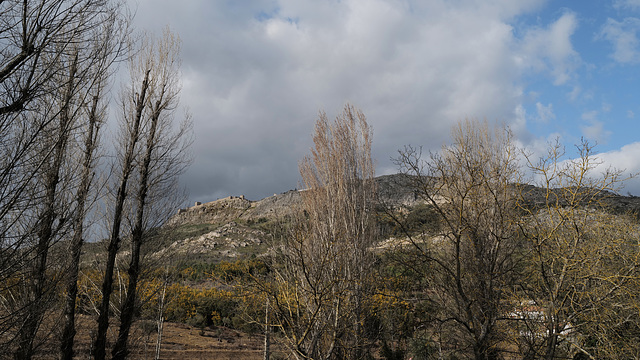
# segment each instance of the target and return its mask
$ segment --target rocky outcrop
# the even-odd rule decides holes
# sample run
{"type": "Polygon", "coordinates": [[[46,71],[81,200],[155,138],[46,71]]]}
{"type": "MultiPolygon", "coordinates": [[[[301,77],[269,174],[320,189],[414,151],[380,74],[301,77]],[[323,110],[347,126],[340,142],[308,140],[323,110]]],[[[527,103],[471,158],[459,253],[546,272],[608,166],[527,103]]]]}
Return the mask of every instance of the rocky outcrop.
{"type": "Polygon", "coordinates": [[[249,220],[249,219],[256,220],[262,218],[275,218],[290,215],[301,202],[301,192],[298,190],[291,190],[284,193],[274,195],[252,203],[251,209],[241,216],[242,219],[249,220]]]}
{"type": "Polygon", "coordinates": [[[168,225],[172,226],[177,225],[215,223],[226,223],[237,219],[249,209],[252,207],[252,202],[246,199],[242,196],[238,197],[230,196],[225,198],[203,204],[198,202],[192,207],[185,209],[181,209],[168,221],[168,225]]]}
{"type": "Polygon", "coordinates": [[[196,255],[200,254],[213,255],[231,258],[236,257],[239,249],[251,246],[261,245],[265,242],[268,236],[264,231],[244,226],[232,221],[218,227],[214,230],[204,234],[175,241],[168,246],[157,252],[156,256],[196,255]]]}
{"type": "MultiPolygon", "coordinates": [[[[169,225],[200,224],[222,224],[237,220],[256,221],[263,219],[272,219],[292,214],[300,204],[302,190],[291,190],[284,193],[274,195],[258,201],[251,201],[241,196],[232,196],[206,203],[198,203],[194,206],[186,209],[180,209],[177,214],[170,219],[169,225]]],[[[378,202],[383,206],[406,206],[410,207],[416,205],[420,200],[412,185],[414,178],[407,175],[397,174],[393,175],[378,176],[375,180],[377,184],[378,202]]],[[[609,205],[613,212],[618,213],[640,212],[640,197],[628,196],[622,196],[610,193],[604,193],[601,197],[609,205]]],[[[541,206],[546,199],[544,191],[531,185],[524,185],[521,190],[525,201],[534,206],[541,206]]],[[[559,194],[563,189],[553,190],[559,194]]]]}
{"type": "Polygon", "coordinates": [[[414,206],[419,200],[417,194],[412,185],[413,181],[413,177],[401,174],[396,174],[394,175],[387,175],[376,177],[376,181],[378,197],[378,201],[381,205],[396,206],[414,206]]]}

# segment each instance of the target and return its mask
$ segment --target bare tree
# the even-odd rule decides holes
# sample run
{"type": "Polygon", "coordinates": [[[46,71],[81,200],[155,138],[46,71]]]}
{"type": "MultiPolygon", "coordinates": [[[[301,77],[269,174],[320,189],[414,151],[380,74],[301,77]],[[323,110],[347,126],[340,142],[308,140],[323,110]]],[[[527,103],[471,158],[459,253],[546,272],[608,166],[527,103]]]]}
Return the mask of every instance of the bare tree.
{"type": "Polygon", "coordinates": [[[141,155],[136,182],[136,192],[134,200],[135,213],[131,233],[131,253],[128,271],[127,295],[121,309],[119,334],[112,353],[114,359],[124,359],[128,354],[127,342],[137,303],[137,286],[140,273],[141,248],[148,236],[147,232],[155,227],[159,226],[167,219],[165,211],[153,211],[152,207],[163,206],[161,200],[173,196],[177,193],[177,179],[191,161],[186,151],[191,139],[190,135],[191,123],[188,114],[182,123],[177,126],[174,122],[175,112],[178,105],[180,86],[179,65],[180,40],[167,28],[157,42],[151,39],[149,43],[138,56],[138,62],[132,65],[132,81],[142,81],[146,68],[152,71],[145,73],[149,80],[148,94],[144,111],[144,137],[145,143],[141,150],[141,155]]]}
{"type": "Polygon", "coordinates": [[[429,204],[438,215],[440,225],[436,233],[425,237],[417,237],[407,233],[411,246],[407,249],[419,257],[427,270],[426,274],[430,279],[427,293],[436,310],[433,316],[438,323],[433,332],[435,337],[450,337],[449,348],[479,360],[497,359],[501,350],[499,346],[502,339],[499,321],[504,317],[507,300],[504,290],[509,288],[515,281],[514,255],[518,242],[516,202],[518,194],[513,184],[520,178],[516,149],[511,140],[511,133],[504,129],[491,130],[486,121],[466,120],[452,129],[452,143],[426,161],[422,160],[419,150],[409,147],[404,149],[397,160],[402,172],[411,176],[416,195],[429,204]]]}
{"type": "Polygon", "coordinates": [[[67,79],[63,82],[64,86],[61,90],[58,98],[53,97],[54,103],[49,106],[42,104],[45,110],[42,116],[47,117],[52,116],[58,119],[56,126],[47,127],[43,133],[41,144],[45,146],[36,152],[43,157],[41,171],[37,173],[34,179],[34,188],[36,192],[31,195],[40,199],[41,205],[34,209],[34,217],[33,230],[34,239],[31,245],[34,256],[28,260],[30,270],[26,279],[29,286],[24,320],[18,331],[18,348],[14,354],[16,359],[30,359],[33,354],[33,343],[42,318],[47,307],[45,302],[52,297],[45,295],[53,290],[51,285],[47,280],[48,258],[52,244],[60,239],[59,233],[66,230],[66,215],[70,210],[63,200],[69,183],[62,185],[67,158],[67,150],[69,143],[73,124],[70,109],[77,68],[77,57],[73,57],[69,64],[69,74],[67,79]]]}
{"type": "Polygon", "coordinates": [[[106,335],[108,327],[115,262],[123,234],[127,234],[122,227],[128,216],[127,208],[134,209],[130,232],[132,246],[129,266],[126,298],[121,307],[119,336],[113,351],[113,358],[124,358],[128,354],[127,341],[137,302],[136,288],[140,270],[141,249],[150,229],[160,226],[168,216],[166,202],[176,200],[178,177],[190,162],[186,149],[190,144],[191,123],[188,114],[178,126],[174,121],[180,88],[179,79],[179,39],[167,30],[159,41],[148,38],[142,43],[142,49],[130,62],[131,83],[123,88],[120,98],[122,112],[120,133],[121,139],[114,169],[119,169],[120,174],[116,187],[113,215],[106,266],[102,287],[102,299],[99,311],[97,336],[93,346],[94,355],[98,360],[106,357],[106,335]]]}
{"type": "Polygon", "coordinates": [[[285,234],[279,258],[274,266],[274,282],[262,288],[270,298],[270,322],[285,335],[286,344],[297,359],[312,359],[361,358],[366,355],[367,343],[363,335],[365,301],[370,285],[369,277],[372,260],[370,249],[376,239],[373,209],[375,197],[374,168],[371,158],[371,131],[362,112],[348,104],[334,123],[330,123],[324,113],[319,114],[313,138],[314,146],[311,156],[304,159],[299,167],[304,187],[302,194],[303,203],[298,212],[301,217],[294,221],[291,231],[285,234]]]}
{"type": "Polygon", "coordinates": [[[526,270],[527,277],[520,287],[521,299],[535,306],[539,315],[524,317],[525,326],[537,335],[521,340],[526,345],[523,351],[536,358],[553,359],[562,358],[578,352],[591,359],[638,357],[637,346],[631,344],[637,342],[640,325],[636,310],[638,305],[636,298],[640,267],[639,231],[637,225],[624,215],[613,215],[609,209],[608,200],[624,179],[620,170],[609,169],[598,175],[593,172],[602,163],[594,156],[593,146],[584,140],[578,147],[580,157],[572,160],[564,160],[564,148],[557,142],[549,147],[547,156],[536,160],[527,154],[528,166],[534,175],[540,189],[524,192],[520,207],[525,215],[521,220],[521,227],[531,253],[526,270]]]}
{"type": "Polygon", "coordinates": [[[110,13],[106,14],[101,25],[95,28],[93,40],[85,49],[88,53],[87,58],[91,60],[85,66],[92,76],[88,76],[79,95],[81,111],[77,114],[85,120],[78,128],[81,135],[79,139],[79,155],[76,159],[80,165],[77,189],[74,194],[75,210],[73,217],[73,233],[69,246],[71,256],[69,266],[66,272],[66,289],[63,312],[65,323],[60,346],[61,359],[72,359],[75,331],[75,317],[76,299],[78,292],[78,277],[80,257],[85,235],[84,227],[90,203],[89,197],[94,180],[97,152],[101,129],[106,117],[106,101],[107,85],[112,74],[115,63],[121,60],[126,53],[126,46],[130,33],[130,22],[119,7],[114,7],[110,13]]]}
{"type": "Polygon", "coordinates": [[[66,289],[63,309],[64,319],[64,327],[60,345],[61,359],[72,359],[73,355],[74,339],[76,333],[75,325],[76,300],[78,292],[78,277],[81,251],[84,241],[84,224],[86,220],[87,204],[93,180],[96,153],[103,119],[100,108],[100,87],[97,91],[90,106],[87,110],[88,122],[86,126],[86,135],[84,143],[84,155],[81,163],[79,185],[76,194],[76,211],[73,216],[72,231],[72,236],[70,244],[70,261],[65,284],[66,289]]]}
{"type": "MultiPolygon", "coordinates": [[[[32,101],[55,92],[63,85],[59,81],[67,75],[68,69],[61,66],[67,59],[72,59],[76,50],[86,45],[87,37],[113,9],[113,0],[8,0],[0,2],[0,84],[0,140],[5,145],[0,150],[0,212],[2,240],[7,244],[3,249],[9,248],[20,239],[12,230],[14,224],[29,207],[30,196],[22,196],[30,183],[29,179],[43,166],[32,157],[32,150],[44,131],[56,118],[50,116],[40,121],[32,121],[34,117],[25,116],[39,109],[40,104],[32,101]]],[[[6,268],[10,274],[13,266],[9,264],[6,268]]],[[[11,259],[12,249],[6,257],[11,259]]]]}
{"type": "Polygon", "coordinates": [[[149,83],[149,74],[150,70],[146,70],[141,84],[131,84],[137,88],[133,93],[134,110],[132,118],[128,118],[127,108],[123,114],[121,133],[122,138],[121,149],[117,157],[120,174],[117,185],[117,190],[114,201],[114,210],[110,233],[106,265],[102,286],[102,299],[99,309],[98,326],[96,338],[94,342],[92,351],[96,359],[106,359],[106,337],[109,324],[109,317],[110,299],[113,288],[113,278],[115,263],[121,240],[121,227],[124,214],[125,201],[127,197],[127,187],[129,183],[129,179],[135,168],[135,157],[142,130],[142,119],[149,83]]]}
{"type": "MultiPolygon", "coordinates": [[[[57,299],[55,290],[66,263],[50,263],[51,251],[58,242],[68,238],[72,227],[71,219],[78,215],[72,198],[79,186],[75,163],[72,159],[77,149],[77,138],[85,123],[82,113],[88,103],[87,91],[95,81],[96,63],[107,61],[104,55],[117,56],[112,53],[92,51],[99,40],[95,36],[107,26],[122,20],[118,13],[119,5],[106,1],[58,1],[46,2],[6,2],[8,12],[1,19],[21,25],[23,41],[38,47],[18,55],[7,64],[3,85],[12,84],[23,93],[21,97],[3,109],[0,119],[4,125],[0,135],[10,145],[3,149],[6,155],[2,178],[3,187],[2,210],[2,263],[1,276],[8,280],[5,284],[11,284],[18,278],[24,278],[20,283],[4,287],[0,291],[16,305],[3,320],[2,332],[14,333],[17,341],[14,358],[28,359],[33,356],[38,341],[43,341],[37,335],[45,315],[57,299]],[[16,20],[17,9],[21,9],[20,20],[16,20]],[[20,118],[19,124],[10,122],[20,118]],[[29,73],[27,80],[22,76],[29,73]]],[[[10,37],[15,28],[5,27],[2,34],[10,37]]],[[[8,46],[3,54],[8,56],[12,42],[6,39],[8,46]]],[[[4,100],[13,97],[6,91],[4,100]]],[[[9,335],[9,344],[14,340],[9,335]]]]}
{"type": "Polygon", "coordinates": [[[154,355],[155,360],[160,360],[160,355],[162,339],[164,327],[164,315],[166,308],[167,304],[166,293],[167,286],[169,282],[169,275],[168,268],[165,268],[165,272],[163,277],[162,290],[158,294],[158,304],[156,321],[157,329],[157,334],[155,350],[154,355]]]}
{"type": "Polygon", "coordinates": [[[525,153],[526,167],[533,175],[538,187],[522,184],[523,168],[517,161],[519,155],[506,130],[490,131],[486,122],[468,121],[453,129],[453,145],[444,147],[439,154],[432,154],[428,162],[421,161],[419,152],[410,147],[401,152],[399,162],[405,173],[412,175],[415,190],[439,215],[438,231],[419,238],[407,232],[411,247],[405,249],[422,260],[429,285],[426,294],[435,308],[436,326],[430,328],[431,335],[440,338],[443,349],[470,355],[477,359],[498,358],[501,351],[516,344],[524,358],[558,359],[574,356],[595,359],[637,356],[636,344],[640,327],[636,300],[639,275],[638,227],[627,215],[613,215],[608,208],[608,199],[623,179],[622,172],[610,168],[598,176],[593,173],[600,163],[593,155],[593,148],[587,141],[578,146],[580,156],[573,160],[564,160],[564,149],[557,143],[550,146],[548,156],[536,159],[525,153]]]}
{"type": "Polygon", "coordinates": [[[91,31],[100,23],[100,19],[113,3],[108,0],[7,0],[0,3],[0,42],[1,46],[0,57],[0,116],[22,111],[29,110],[29,102],[41,96],[45,96],[52,87],[50,81],[64,70],[57,65],[61,57],[65,57],[73,53],[75,47],[82,43],[83,36],[91,31]]]}

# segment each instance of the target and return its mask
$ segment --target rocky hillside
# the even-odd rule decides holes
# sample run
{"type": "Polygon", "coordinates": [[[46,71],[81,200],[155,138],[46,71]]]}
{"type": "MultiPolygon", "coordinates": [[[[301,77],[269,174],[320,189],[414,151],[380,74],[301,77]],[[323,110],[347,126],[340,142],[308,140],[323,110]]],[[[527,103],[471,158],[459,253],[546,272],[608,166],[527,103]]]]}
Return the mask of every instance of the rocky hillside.
{"type": "MultiPolygon", "coordinates": [[[[265,251],[265,244],[270,235],[265,226],[278,218],[291,214],[301,202],[301,191],[291,190],[284,193],[278,194],[256,201],[251,201],[242,196],[232,196],[206,203],[197,203],[192,207],[181,209],[170,219],[169,226],[182,229],[185,236],[171,243],[160,252],[183,256],[196,256],[200,258],[212,257],[220,259],[231,258],[258,253],[265,251]]],[[[420,202],[411,185],[411,178],[404,175],[388,175],[376,178],[380,203],[389,206],[403,206],[410,209],[420,202]]],[[[603,195],[604,200],[611,206],[611,210],[616,213],[640,213],[640,197],[630,196],[622,196],[608,193],[603,195]]],[[[534,206],[545,202],[545,192],[541,189],[526,184],[523,189],[525,200],[534,206]]]]}
{"type": "MultiPolygon", "coordinates": [[[[256,201],[251,201],[242,196],[231,196],[221,199],[205,203],[198,202],[193,206],[185,209],[181,209],[169,220],[169,225],[201,224],[206,223],[210,224],[225,223],[239,219],[246,221],[264,221],[264,219],[273,219],[291,214],[300,202],[300,190],[291,190],[284,193],[278,194],[256,201]]],[[[380,202],[386,204],[412,206],[417,202],[417,198],[410,186],[410,180],[407,176],[399,175],[387,175],[376,178],[380,202]]]]}
{"type": "MultiPolygon", "coordinates": [[[[300,190],[291,190],[284,193],[278,194],[256,201],[251,201],[242,196],[232,196],[206,203],[197,203],[193,206],[185,209],[180,209],[176,215],[169,221],[169,225],[199,224],[208,223],[208,224],[225,223],[239,219],[246,221],[260,221],[266,219],[273,219],[291,214],[300,202],[300,190]]],[[[410,207],[415,205],[419,200],[416,193],[411,187],[411,178],[405,175],[398,174],[376,177],[380,204],[396,206],[401,205],[410,207]]],[[[615,213],[636,212],[640,211],[640,197],[618,195],[610,193],[606,193],[601,196],[611,207],[615,213]]],[[[533,204],[543,204],[545,200],[545,194],[543,190],[530,185],[525,185],[523,189],[525,200],[533,204]]],[[[561,193],[561,189],[555,193],[561,193]]]]}
{"type": "MultiPolygon", "coordinates": [[[[229,260],[266,251],[265,243],[270,239],[269,225],[279,218],[292,214],[301,202],[301,190],[291,190],[256,201],[248,200],[243,196],[231,196],[205,203],[198,202],[188,208],[180,209],[166,224],[176,232],[156,255],[165,257],[196,259],[229,260]]],[[[380,203],[396,206],[401,205],[411,207],[417,203],[415,194],[410,186],[410,178],[402,175],[390,175],[376,178],[380,203]]]]}
{"type": "Polygon", "coordinates": [[[280,194],[274,195],[258,201],[252,201],[247,199],[243,196],[231,196],[210,202],[204,203],[196,202],[194,206],[185,209],[181,209],[169,220],[168,225],[174,225],[199,224],[207,223],[211,224],[228,222],[238,220],[238,219],[256,221],[262,218],[272,219],[290,214],[294,206],[299,203],[300,199],[299,191],[293,190],[280,194]]]}

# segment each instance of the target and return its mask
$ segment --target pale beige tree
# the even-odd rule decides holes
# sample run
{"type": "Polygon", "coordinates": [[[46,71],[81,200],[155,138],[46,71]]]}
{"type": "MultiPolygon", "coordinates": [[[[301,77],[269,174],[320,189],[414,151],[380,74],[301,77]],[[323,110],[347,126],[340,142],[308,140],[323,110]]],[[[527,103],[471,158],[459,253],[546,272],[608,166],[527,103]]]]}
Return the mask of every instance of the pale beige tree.
{"type": "Polygon", "coordinates": [[[509,132],[500,129],[492,133],[486,123],[467,121],[454,128],[451,144],[425,162],[421,161],[419,152],[410,147],[401,153],[399,163],[406,174],[413,175],[414,189],[439,215],[437,230],[420,237],[406,232],[411,245],[402,250],[423,262],[428,285],[425,295],[434,307],[434,324],[428,331],[440,344],[442,349],[478,359],[498,358],[501,351],[518,346],[520,357],[555,359],[571,357],[596,359],[637,357],[637,344],[640,326],[638,312],[639,233],[637,222],[629,215],[611,213],[610,204],[623,179],[623,172],[611,168],[597,174],[602,164],[594,155],[593,148],[586,140],[578,146],[579,157],[566,160],[563,147],[557,143],[550,145],[547,156],[537,159],[525,152],[522,165],[517,160],[521,153],[512,143],[509,132]],[[522,174],[527,171],[532,174],[535,186],[524,184],[522,174]]]}
{"type": "Polygon", "coordinates": [[[364,337],[363,325],[365,313],[365,301],[370,289],[372,259],[371,248],[376,240],[376,231],[374,210],[376,189],[373,181],[375,170],[371,155],[371,131],[362,112],[347,104],[341,114],[331,123],[323,112],[316,123],[311,156],[305,158],[300,165],[303,187],[301,191],[302,203],[290,227],[283,235],[283,240],[276,249],[279,253],[273,265],[273,282],[261,284],[261,289],[269,298],[269,320],[272,326],[278,328],[284,337],[286,345],[296,359],[313,359],[364,358],[370,345],[364,337]]]}

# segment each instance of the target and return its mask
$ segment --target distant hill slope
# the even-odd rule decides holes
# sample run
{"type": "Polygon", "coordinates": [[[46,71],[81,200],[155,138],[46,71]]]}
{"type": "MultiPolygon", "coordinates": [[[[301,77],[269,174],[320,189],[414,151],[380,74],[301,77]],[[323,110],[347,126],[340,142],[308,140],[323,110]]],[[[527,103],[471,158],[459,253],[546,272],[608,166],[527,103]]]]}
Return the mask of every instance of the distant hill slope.
{"type": "MultiPolygon", "coordinates": [[[[292,190],[256,201],[247,200],[244,196],[232,196],[179,210],[169,221],[173,235],[157,250],[159,255],[195,260],[216,261],[226,259],[237,259],[245,256],[258,255],[267,251],[267,243],[271,236],[272,226],[277,226],[277,219],[292,214],[300,203],[302,191],[292,190]]],[[[409,209],[409,217],[421,224],[415,217],[424,215],[424,210],[417,206],[420,200],[411,185],[413,179],[409,176],[397,174],[377,177],[375,180],[378,187],[378,201],[385,206],[404,207],[409,209]]],[[[610,207],[610,211],[617,214],[628,213],[640,214],[640,197],[615,195],[611,193],[601,194],[603,199],[610,207]]],[[[546,191],[531,185],[524,185],[522,189],[525,201],[532,206],[542,206],[545,201],[546,191]]],[[[561,193],[564,189],[556,189],[554,193],[561,193]]],[[[386,236],[396,236],[390,233],[386,236]]]]}
{"type": "MultiPolygon", "coordinates": [[[[262,219],[273,219],[291,214],[300,202],[301,190],[292,190],[256,201],[247,200],[244,196],[231,196],[221,199],[205,203],[197,203],[193,206],[185,209],[181,209],[169,221],[169,225],[204,224],[220,224],[238,220],[251,221],[258,221],[262,219]]],[[[412,207],[420,201],[411,186],[411,177],[401,174],[378,176],[375,180],[378,186],[378,197],[381,204],[396,206],[400,205],[412,207]]],[[[625,196],[609,193],[602,195],[614,213],[640,212],[640,197],[632,196],[625,196]]],[[[531,185],[525,185],[523,189],[525,196],[525,200],[534,205],[542,205],[545,200],[545,192],[541,189],[531,185]]]]}
{"type": "MultiPolygon", "coordinates": [[[[197,203],[193,206],[185,209],[181,209],[169,221],[169,225],[201,224],[206,223],[224,223],[237,220],[251,220],[256,221],[262,218],[272,219],[290,214],[300,202],[301,190],[292,190],[256,201],[247,200],[244,196],[231,196],[205,203],[197,203]]],[[[385,204],[412,206],[418,201],[410,185],[410,180],[407,176],[398,174],[381,176],[375,179],[378,185],[379,201],[385,204]]]]}

